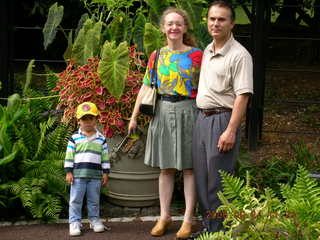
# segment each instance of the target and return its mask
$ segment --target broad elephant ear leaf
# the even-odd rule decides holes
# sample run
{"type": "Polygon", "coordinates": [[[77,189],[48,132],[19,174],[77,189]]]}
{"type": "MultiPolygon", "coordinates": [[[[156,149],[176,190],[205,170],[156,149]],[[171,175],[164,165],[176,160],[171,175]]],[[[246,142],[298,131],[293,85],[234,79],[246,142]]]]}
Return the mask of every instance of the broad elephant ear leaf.
{"type": "Polygon", "coordinates": [[[101,60],[98,67],[98,73],[100,77],[102,83],[115,98],[119,100],[124,91],[125,85],[125,80],[127,76],[129,68],[129,51],[128,47],[127,42],[121,42],[117,48],[115,42],[106,41],[103,46],[101,60]]]}
{"type": "Polygon", "coordinates": [[[71,57],[76,60],[77,63],[81,65],[85,64],[88,58],[98,56],[99,54],[100,45],[101,37],[101,32],[103,23],[101,22],[94,23],[92,19],[87,19],[87,20],[79,32],[76,38],[72,48],[72,53],[71,57]]]}
{"type": "Polygon", "coordinates": [[[72,35],[73,31],[71,29],[68,35],[68,45],[66,50],[63,55],[63,56],[65,60],[66,61],[71,58],[72,53],[73,39],[73,33],[72,35]]]}
{"type": "Polygon", "coordinates": [[[61,22],[63,17],[64,11],[64,7],[62,6],[58,6],[58,4],[56,3],[52,5],[49,10],[47,20],[44,26],[43,30],[44,42],[43,42],[45,50],[46,50],[48,46],[52,43],[55,38],[57,32],[57,28],[61,22]]]}
{"type": "Polygon", "coordinates": [[[91,19],[87,19],[83,26],[78,33],[76,38],[74,42],[72,47],[72,51],[71,58],[75,59],[77,63],[84,64],[84,62],[82,63],[85,42],[86,38],[86,34],[88,30],[92,28],[94,23],[93,22],[91,19]]]}
{"type": "Polygon", "coordinates": [[[78,25],[75,31],[75,36],[77,36],[80,30],[88,19],[89,19],[89,14],[87,13],[83,13],[85,14],[81,15],[81,17],[79,21],[78,20],[78,25]]]}
{"type": "Polygon", "coordinates": [[[162,46],[163,41],[163,37],[159,29],[151,24],[152,23],[146,23],[145,25],[144,40],[143,38],[144,44],[144,48],[147,55],[148,56],[156,49],[162,46]]]}
{"type": "Polygon", "coordinates": [[[130,42],[131,41],[132,31],[132,19],[129,18],[124,12],[120,11],[114,18],[111,24],[110,24],[111,40],[116,42],[116,44],[119,44],[124,41],[130,42]]]}
{"type": "Polygon", "coordinates": [[[87,31],[84,48],[83,61],[84,64],[86,62],[88,58],[99,56],[100,50],[101,32],[103,23],[101,21],[96,23],[95,23],[92,28],[87,31]]]}

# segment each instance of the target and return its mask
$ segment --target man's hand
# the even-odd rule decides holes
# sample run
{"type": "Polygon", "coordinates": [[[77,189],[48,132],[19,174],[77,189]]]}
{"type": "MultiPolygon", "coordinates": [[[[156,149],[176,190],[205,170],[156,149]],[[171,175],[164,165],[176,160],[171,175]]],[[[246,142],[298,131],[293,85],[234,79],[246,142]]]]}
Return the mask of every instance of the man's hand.
{"type": "Polygon", "coordinates": [[[241,123],[242,118],[245,114],[247,105],[249,100],[250,94],[241,94],[236,97],[233,108],[231,117],[227,127],[220,137],[217,145],[219,152],[224,152],[228,151],[232,149],[235,143],[237,129],[238,129],[241,123]]]}
{"type": "Polygon", "coordinates": [[[228,151],[232,149],[234,145],[236,136],[236,133],[233,132],[228,130],[224,131],[220,137],[217,145],[219,152],[224,152],[228,151]]]}
{"type": "Polygon", "coordinates": [[[66,182],[70,184],[73,184],[73,180],[74,180],[72,172],[68,172],[66,175],[66,182]]]}

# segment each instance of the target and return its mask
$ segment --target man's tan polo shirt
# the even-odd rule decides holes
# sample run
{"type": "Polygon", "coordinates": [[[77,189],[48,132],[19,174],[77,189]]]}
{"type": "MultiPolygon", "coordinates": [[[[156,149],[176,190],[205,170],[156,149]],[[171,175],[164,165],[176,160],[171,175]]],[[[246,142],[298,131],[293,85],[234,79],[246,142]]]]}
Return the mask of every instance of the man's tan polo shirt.
{"type": "Polygon", "coordinates": [[[196,99],[198,108],[203,109],[207,109],[219,107],[233,108],[235,97],[241,94],[248,93],[253,93],[253,69],[252,58],[249,52],[237,41],[231,35],[230,39],[225,44],[215,55],[212,50],[213,42],[208,45],[204,51],[202,60],[199,84],[198,89],[198,94],[196,99]]]}

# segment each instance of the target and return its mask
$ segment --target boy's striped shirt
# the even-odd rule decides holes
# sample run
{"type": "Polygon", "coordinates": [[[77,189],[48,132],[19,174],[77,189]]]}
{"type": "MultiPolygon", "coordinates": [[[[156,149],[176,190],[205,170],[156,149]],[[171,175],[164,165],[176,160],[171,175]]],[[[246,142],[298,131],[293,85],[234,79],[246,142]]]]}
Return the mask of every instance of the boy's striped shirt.
{"type": "Polygon", "coordinates": [[[109,159],[108,148],[105,137],[98,131],[92,137],[88,137],[81,133],[80,128],[77,133],[73,134],[70,139],[67,146],[65,161],[64,165],[65,171],[69,172],[73,172],[74,177],[83,178],[101,178],[102,173],[109,173],[110,165],[109,159]]]}

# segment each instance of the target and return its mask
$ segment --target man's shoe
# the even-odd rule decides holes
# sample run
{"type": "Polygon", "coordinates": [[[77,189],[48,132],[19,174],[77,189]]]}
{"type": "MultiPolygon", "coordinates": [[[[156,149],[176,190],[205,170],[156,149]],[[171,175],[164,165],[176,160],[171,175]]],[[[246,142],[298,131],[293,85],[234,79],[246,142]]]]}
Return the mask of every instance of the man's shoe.
{"type": "Polygon", "coordinates": [[[176,239],[189,239],[187,238],[191,235],[192,231],[192,223],[190,222],[183,222],[179,230],[176,234],[176,239]]]}
{"type": "Polygon", "coordinates": [[[72,236],[77,236],[81,235],[81,228],[82,226],[80,222],[72,222],[74,223],[70,223],[69,228],[69,235],[72,236]]]}
{"type": "Polygon", "coordinates": [[[90,229],[94,229],[92,230],[97,233],[103,232],[105,231],[105,227],[100,220],[93,220],[95,221],[91,221],[90,224],[90,229]]]}
{"type": "Polygon", "coordinates": [[[171,224],[172,221],[170,220],[165,220],[159,219],[156,224],[153,228],[150,233],[153,236],[162,236],[167,230],[171,224]]]}

